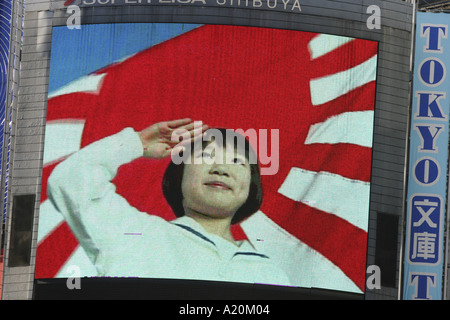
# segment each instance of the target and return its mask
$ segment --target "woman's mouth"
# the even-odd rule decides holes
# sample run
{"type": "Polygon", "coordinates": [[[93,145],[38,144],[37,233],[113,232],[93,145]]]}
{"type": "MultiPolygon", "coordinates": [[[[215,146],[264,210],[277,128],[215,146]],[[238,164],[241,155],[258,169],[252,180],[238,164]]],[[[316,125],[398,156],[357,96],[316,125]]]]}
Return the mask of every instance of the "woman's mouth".
{"type": "Polygon", "coordinates": [[[232,190],[230,186],[223,182],[219,181],[210,181],[203,184],[209,187],[224,190],[232,190]]]}

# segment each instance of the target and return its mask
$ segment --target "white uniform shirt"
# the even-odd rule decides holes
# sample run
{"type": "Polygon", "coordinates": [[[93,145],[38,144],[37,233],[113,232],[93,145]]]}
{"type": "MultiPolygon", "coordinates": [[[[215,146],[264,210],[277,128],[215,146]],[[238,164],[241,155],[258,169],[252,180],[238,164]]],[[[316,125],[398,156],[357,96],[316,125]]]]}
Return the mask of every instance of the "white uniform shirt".
{"type": "Polygon", "coordinates": [[[105,138],[86,147],[58,165],[53,171],[48,182],[48,197],[65,218],[75,235],[101,276],[128,277],[144,277],[213,280],[285,285],[290,284],[286,274],[265,255],[257,252],[249,241],[241,241],[237,245],[208,232],[192,218],[185,216],[169,222],[160,217],[141,212],[132,206],[121,196],[115,192],[115,187],[111,182],[120,166],[142,156],[143,150],[138,134],[132,128],[127,128],[115,135],[105,138]]]}

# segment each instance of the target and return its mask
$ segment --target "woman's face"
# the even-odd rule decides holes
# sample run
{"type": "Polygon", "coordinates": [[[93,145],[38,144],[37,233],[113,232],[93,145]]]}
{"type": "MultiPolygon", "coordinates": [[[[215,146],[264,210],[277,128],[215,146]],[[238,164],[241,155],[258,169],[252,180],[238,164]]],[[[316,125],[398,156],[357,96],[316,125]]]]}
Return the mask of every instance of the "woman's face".
{"type": "Polygon", "coordinates": [[[211,142],[203,151],[192,155],[194,161],[190,164],[185,164],[181,186],[183,195],[183,206],[187,215],[189,215],[189,211],[193,210],[207,216],[219,218],[232,217],[235,213],[247,200],[249,193],[251,176],[249,163],[245,156],[236,152],[233,146],[224,149],[214,142],[211,142]]]}

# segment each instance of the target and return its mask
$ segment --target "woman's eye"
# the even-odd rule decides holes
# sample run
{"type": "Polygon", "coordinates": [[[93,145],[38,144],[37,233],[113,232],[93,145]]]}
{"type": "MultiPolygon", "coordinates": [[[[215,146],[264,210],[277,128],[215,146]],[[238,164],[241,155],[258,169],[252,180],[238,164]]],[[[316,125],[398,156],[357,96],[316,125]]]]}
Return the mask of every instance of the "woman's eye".
{"type": "Polygon", "coordinates": [[[241,158],[234,158],[233,161],[234,164],[245,164],[245,160],[241,158]]]}

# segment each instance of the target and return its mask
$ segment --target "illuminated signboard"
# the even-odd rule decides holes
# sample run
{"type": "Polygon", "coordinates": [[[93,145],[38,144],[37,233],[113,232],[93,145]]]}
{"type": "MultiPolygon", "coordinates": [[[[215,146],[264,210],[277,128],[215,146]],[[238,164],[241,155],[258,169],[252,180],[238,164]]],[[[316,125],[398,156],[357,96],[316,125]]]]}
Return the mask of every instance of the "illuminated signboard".
{"type": "MultiPolygon", "coordinates": [[[[8,75],[10,44],[11,15],[12,5],[12,1],[3,1],[0,4],[0,78],[0,117],[2,120],[0,126],[0,132],[3,137],[5,118],[7,101],[8,81],[8,75]]],[[[0,225],[4,222],[6,214],[2,209],[2,219],[0,225]]],[[[0,150],[2,150],[4,141],[0,138],[0,150]]]]}
{"type": "MultiPolygon", "coordinates": [[[[147,23],[85,24],[79,29],[70,29],[65,26],[53,28],[40,214],[35,279],[72,277],[74,268],[82,276],[165,278],[228,281],[323,288],[362,293],[365,287],[367,238],[378,43],[373,41],[292,30],[238,26],[147,23]],[[163,177],[172,157],[157,159],[143,157],[145,147],[138,133],[156,123],[185,118],[216,128],[227,128],[245,135],[258,156],[263,194],[261,207],[253,214],[231,227],[232,241],[194,214],[177,218],[162,191],[163,177]]],[[[185,165],[181,181],[192,181],[191,186],[182,188],[184,210],[196,186],[195,180],[203,174],[195,164],[185,165]]],[[[235,191],[237,184],[248,184],[248,174],[238,173],[228,187],[209,186],[217,192],[235,191]]],[[[233,179],[232,169],[210,170],[221,179],[233,179]]]]}
{"type": "Polygon", "coordinates": [[[424,13],[418,12],[417,17],[417,24],[414,81],[411,121],[410,158],[408,189],[408,205],[405,244],[405,263],[403,293],[404,299],[429,299],[438,300],[442,298],[443,248],[447,176],[448,148],[448,111],[447,92],[449,84],[446,74],[448,44],[448,28],[449,18],[447,14],[424,13]]]}

